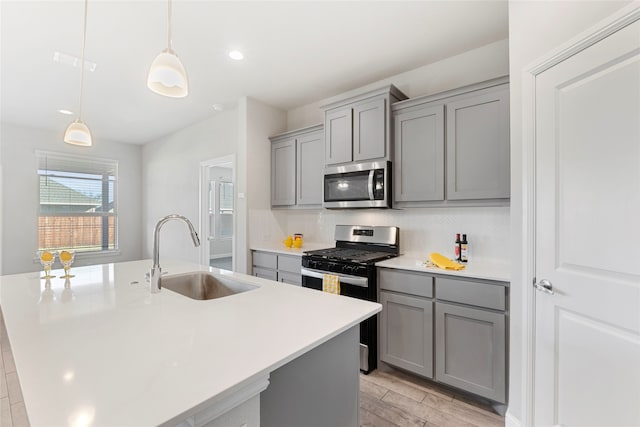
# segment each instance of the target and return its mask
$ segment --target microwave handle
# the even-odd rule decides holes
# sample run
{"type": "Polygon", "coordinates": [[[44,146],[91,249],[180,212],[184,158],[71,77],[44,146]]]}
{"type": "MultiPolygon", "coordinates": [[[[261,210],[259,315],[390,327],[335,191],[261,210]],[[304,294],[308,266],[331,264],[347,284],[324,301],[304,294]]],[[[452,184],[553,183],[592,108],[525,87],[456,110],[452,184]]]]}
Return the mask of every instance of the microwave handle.
{"type": "Polygon", "coordinates": [[[368,186],[368,190],[369,200],[374,200],[374,181],[375,169],[371,169],[369,172],[368,186]]]}

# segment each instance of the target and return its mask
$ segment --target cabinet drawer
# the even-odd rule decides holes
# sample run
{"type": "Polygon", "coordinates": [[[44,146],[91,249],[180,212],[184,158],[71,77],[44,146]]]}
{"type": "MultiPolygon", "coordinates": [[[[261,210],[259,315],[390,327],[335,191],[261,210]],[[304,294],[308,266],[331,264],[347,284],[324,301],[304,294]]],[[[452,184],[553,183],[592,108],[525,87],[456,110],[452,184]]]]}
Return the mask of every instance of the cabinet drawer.
{"type": "Polygon", "coordinates": [[[271,270],[258,267],[254,267],[253,270],[253,275],[257,277],[258,277],[275,281],[277,280],[277,273],[275,270],[271,270]]]}
{"type": "Polygon", "coordinates": [[[293,256],[288,256],[278,255],[278,264],[277,269],[280,271],[284,271],[301,275],[301,257],[293,256]]]}
{"type": "Polygon", "coordinates": [[[268,253],[255,251],[253,253],[253,265],[259,267],[267,268],[272,269],[277,269],[277,255],[272,253],[268,253]]]}
{"type": "Polygon", "coordinates": [[[433,277],[425,274],[411,272],[392,269],[381,268],[379,271],[379,288],[404,293],[431,298],[433,295],[433,277]]]}
{"type": "Polygon", "coordinates": [[[436,298],[440,300],[444,300],[503,311],[506,309],[505,300],[506,288],[500,285],[496,285],[479,282],[444,278],[437,278],[435,282],[436,292],[436,298]]]}
{"type": "Polygon", "coordinates": [[[299,286],[303,285],[302,284],[302,278],[301,274],[296,274],[279,271],[278,272],[278,281],[282,283],[299,286]]]}

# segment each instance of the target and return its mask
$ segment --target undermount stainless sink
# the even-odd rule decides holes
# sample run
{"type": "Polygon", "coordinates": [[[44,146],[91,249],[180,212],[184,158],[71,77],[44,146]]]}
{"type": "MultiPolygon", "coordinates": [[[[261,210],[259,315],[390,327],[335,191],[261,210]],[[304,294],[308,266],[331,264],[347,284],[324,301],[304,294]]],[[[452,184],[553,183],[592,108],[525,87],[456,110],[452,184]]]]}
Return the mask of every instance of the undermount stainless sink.
{"type": "Polygon", "coordinates": [[[196,300],[207,300],[220,298],[256,289],[259,287],[222,277],[213,275],[207,272],[194,272],[170,276],[165,276],[161,278],[161,286],[172,291],[196,300]]]}

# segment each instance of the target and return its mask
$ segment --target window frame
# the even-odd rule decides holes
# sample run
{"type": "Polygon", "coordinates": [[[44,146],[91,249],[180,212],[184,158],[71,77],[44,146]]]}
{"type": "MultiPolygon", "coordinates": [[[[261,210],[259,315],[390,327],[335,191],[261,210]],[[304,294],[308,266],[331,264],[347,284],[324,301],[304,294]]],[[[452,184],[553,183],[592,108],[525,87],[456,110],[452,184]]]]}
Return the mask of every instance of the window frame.
{"type": "Polygon", "coordinates": [[[98,158],[91,156],[82,156],[58,152],[35,150],[36,168],[36,177],[38,181],[37,236],[36,249],[54,251],[66,249],[76,251],[76,258],[116,255],[120,255],[119,236],[119,205],[118,201],[119,161],[115,159],[98,158]],[[100,195],[103,208],[110,204],[108,196],[106,206],[103,196],[110,193],[109,188],[110,183],[113,182],[112,197],[113,202],[112,212],[103,210],[99,212],[61,212],[43,213],[41,195],[41,177],[50,177],[68,179],[85,179],[102,183],[102,191],[100,195]],[[104,233],[105,226],[108,234],[110,218],[113,218],[113,245],[111,246],[108,238],[97,245],[89,248],[68,246],[62,247],[40,248],[40,238],[41,234],[40,217],[88,217],[101,218],[100,225],[104,233]],[[80,174],[102,176],[101,180],[82,177],[74,177],[73,174],[80,174]],[[48,166],[51,161],[53,166],[48,166]]]}

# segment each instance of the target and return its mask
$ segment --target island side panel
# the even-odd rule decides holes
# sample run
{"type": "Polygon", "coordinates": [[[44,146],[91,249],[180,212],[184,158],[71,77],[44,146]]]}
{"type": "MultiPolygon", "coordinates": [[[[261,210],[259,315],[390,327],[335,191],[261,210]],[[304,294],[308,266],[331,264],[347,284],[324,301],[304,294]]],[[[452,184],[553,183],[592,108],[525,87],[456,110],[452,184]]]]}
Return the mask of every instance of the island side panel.
{"type": "Polygon", "coordinates": [[[270,385],[260,396],[260,415],[261,427],[324,427],[328,426],[355,427],[359,425],[358,415],[359,399],[359,324],[278,369],[270,374],[270,385]]]}

